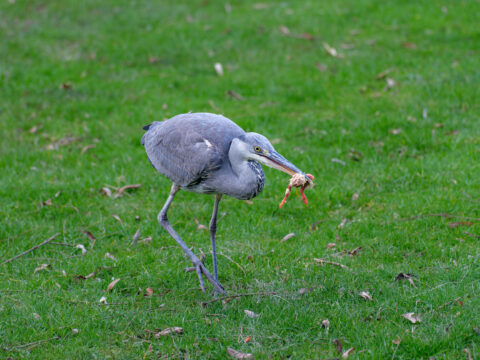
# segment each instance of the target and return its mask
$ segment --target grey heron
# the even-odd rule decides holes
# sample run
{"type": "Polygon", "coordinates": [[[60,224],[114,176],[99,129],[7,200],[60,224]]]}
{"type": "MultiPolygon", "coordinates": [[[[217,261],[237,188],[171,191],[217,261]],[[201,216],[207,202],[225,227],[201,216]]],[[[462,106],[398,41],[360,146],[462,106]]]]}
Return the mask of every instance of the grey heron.
{"type": "Polygon", "coordinates": [[[216,291],[225,295],[225,290],[218,280],[215,237],[219,202],[224,194],[242,200],[250,199],[258,195],[264,187],[265,177],[261,164],[280,170],[290,175],[301,174],[305,176],[307,181],[312,182],[303,172],[277,152],[265,136],[252,132],[248,133],[229,119],[221,115],[206,113],[189,113],[175,116],[167,120],[153,123],[144,127],[146,131],[141,141],[145,148],[149,160],[153,167],[172,181],[170,193],[158,216],[158,220],[162,227],[173,237],[193,263],[203,292],[205,288],[202,274],[210,281],[216,291]],[[175,196],[180,189],[203,194],[213,194],[215,197],[212,216],[209,225],[213,262],[214,276],[209,272],[203,264],[184,242],[168,221],[167,212],[175,196]]]}

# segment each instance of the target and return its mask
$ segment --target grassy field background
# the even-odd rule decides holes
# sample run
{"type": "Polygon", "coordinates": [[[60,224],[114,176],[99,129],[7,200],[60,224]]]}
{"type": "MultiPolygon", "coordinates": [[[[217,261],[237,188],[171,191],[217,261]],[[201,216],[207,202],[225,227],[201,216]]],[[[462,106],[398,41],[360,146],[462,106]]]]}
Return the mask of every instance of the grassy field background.
{"type": "MultiPolygon", "coordinates": [[[[55,241],[0,267],[0,357],[14,359],[157,359],[220,359],[228,357],[227,347],[265,359],[332,359],[475,359],[480,357],[480,175],[479,68],[480,42],[478,1],[266,1],[34,1],[13,0],[0,2],[0,263],[60,233],[55,241]],[[177,244],[159,227],[156,217],[168,194],[170,182],[152,169],[140,144],[143,125],[189,111],[221,112],[247,130],[262,133],[274,142],[276,149],[299,167],[316,176],[316,188],[308,193],[309,207],[293,196],[281,210],[277,209],[289,177],[268,168],[265,190],[252,204],[228,198],[221,202],[218,241],[220,281],[234,298],[222,299],[200,291],[196,274],[183,272],[190,264],[177,244]],[[158,331],[175,326],[183,328],[183,334],[161,336],[158,331]],[[116,197],[119,188],[129,184],[142,184],[116,197]],[[394,280],[400,273],[413,274],[412,281],[394,280]],[[137,228],[142,232],[138,244],[129,246],[137,228]],[[414,324],[401,315],[408,313],[422,318],[414,324]],[[349,267],[315,263],[314,257],[349,267]],[[224,76],[217,75],[213,64],[222,63],[224,76]],[[250,319],[243,310],[251,310],[260,316],[250,319]],[[280,239],[293,231],[296,235],[283,243],[280,239]],[[115,279],[120,279],[110,292],[106,287],[115,279]],[[110,188],[112,196],[102,195],[101,188],[110,188]],[[372,301],[358,295],[367,291],[372,301]]],[[[197,229],[197,222],[207,225],[213,203],[212,197],[180,192],[168,213],[173,225],[196,254],[205,253],[207,267],[212,269],[208,232],[197,229]]]]}

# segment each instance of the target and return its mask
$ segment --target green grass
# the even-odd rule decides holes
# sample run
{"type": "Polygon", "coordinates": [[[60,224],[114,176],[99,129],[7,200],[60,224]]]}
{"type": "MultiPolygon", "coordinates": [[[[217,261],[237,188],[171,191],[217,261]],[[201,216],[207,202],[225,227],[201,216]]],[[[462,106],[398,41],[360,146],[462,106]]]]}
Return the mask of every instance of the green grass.
{"type": "MultiPolygon", "coordinates": [[[[340,357],[332,340],[340,339],[345,349],[356,348],[348,359],[467,359],[466,348],[474,358],[480,357],[480,224],[480,166],[479,71],[480,37],[478,30],[479,1],[399,1],[230,1],[231,13],[221,1],[35,1],[19,0],[0,3],[0,218],[0,262],[33,247],[59,231],[58,242],[87,247],[85,256],[75,248],[49,244],[0,267],[0,357],[15,359],[108,359],[157,358],[220,359],[228,357],[227,346],[260,358],[326,359],[340,357]],[[189,111],[221,112],[247,130],[259,132],[276,141],[275,148],[300,168],[315,175],[317,187],[309,193],[309,207],[293,196],[282,210],[277,209],[289,178],[269,168],[264,192],[250,204],[233,199],[222,200],[217,244],[219,255],[220,280],[230,294],[270,293],[214,302],[205,307],[200,303],[213,299],[211,292],[200,293],[196,274],[183,272],[190,262],[157,222],[156,216],[168,194],[169,181],[153,171],[140,144],[143,125],[189,111]],[[139,183],[143,186],[115,199],[101,195],[99,189],[139,183]],[[182,327],[185,334],[155,338],[150,332],[172,326],[182,327]],[[133,235],[140,226],[143,236],[154,240],[129,247],[133,235]],[[401,272],[414,274],[415,286],[394,279],[401,272]],[[400,315],[409,312],[422,315],[422,323],[412,324],[400,315]],[[336,266],[315,264],[314,257],[347,265],[351,271],[336,266]],[[386,70],[395,84],[390,90],[378,74],[386,70]],[[343,57],[332,57],[325,52],[324,42],[335,48],[343,57]],[[222,63],[226,74],[220,78],[213,69],[216,62],[222,63]],[[89,274],[100,267],[95,277],[77,281],[76,276],[89,274]],[[89,230],[97,239],[94,248],[83,230],[89,230]],[[366,301],[357,294],[368,290],[374,301],[366,301]],[[261,315],[253,320],[244,314],[245,308],[261,315]],[[106,294],[107,285],[115,278],[122,279],[106,294]],[[361,250],[354,257],[344,253],[360,246],[361,250]],[[230,90],[242,95],[243,101],[227,95],[230,90]],[[283,243],[281,238],[292,231],[297,235],[283,243]],[[143,297],[148,287],[155,291],[154,297],[143,297]],[[452,217],[412,216],[446,213],[452,217]],[[351,156],[352,149],[361,153],[360,160],[351,156]],[[327,318],[330,323],[328,331],[320,325],[327,318]],[[291,33],[285,36],[279,27],[286,26],[291,33]],[[111,306],[98,303],[103,295],[111,306]],[[50,268],[33,273],[42,264],[50,268]],[[314,231],[310,224],[322,220],[314,231]],[[312,289],[300,296],[300,288],[312,289]],[[41,205],[50,198],[53,205],[41,205]]],[[[168,213],[174,226],[196,254],[210,252],[208,233],[196,230],[195,218],[207,225],[213,203],[212,197],[180,192],[168,213]]],[[[212,269],[209,255],[204,262],[212,269]]]]}

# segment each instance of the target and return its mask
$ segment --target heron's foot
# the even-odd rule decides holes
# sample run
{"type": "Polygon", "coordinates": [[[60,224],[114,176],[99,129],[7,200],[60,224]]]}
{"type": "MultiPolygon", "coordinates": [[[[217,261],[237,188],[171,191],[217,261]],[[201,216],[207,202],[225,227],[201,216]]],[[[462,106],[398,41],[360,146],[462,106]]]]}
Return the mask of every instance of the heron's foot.
{"type": "Polygon", "coordinates": [[[193,261],[194,266],[199,279],[200,285],[203,292],[205,292],[204,280],[203,279],[202,274],[206,277],[209,282],[213,285],[215,291],[222,294],[226,295],[226,293],[223,287],[212,275],[201,262],[199,259],[193,261]]]}

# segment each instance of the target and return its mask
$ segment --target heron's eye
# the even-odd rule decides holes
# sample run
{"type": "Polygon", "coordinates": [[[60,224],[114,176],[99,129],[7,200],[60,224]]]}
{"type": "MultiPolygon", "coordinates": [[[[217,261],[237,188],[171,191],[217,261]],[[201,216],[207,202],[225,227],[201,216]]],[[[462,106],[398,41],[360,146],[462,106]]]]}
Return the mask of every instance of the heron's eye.
{"type": "Polygon", "coordinates": [[[255,152],[260,152],[261,150],[262,149],[258,146],[255,146],[254,149],[255,152]]]}

